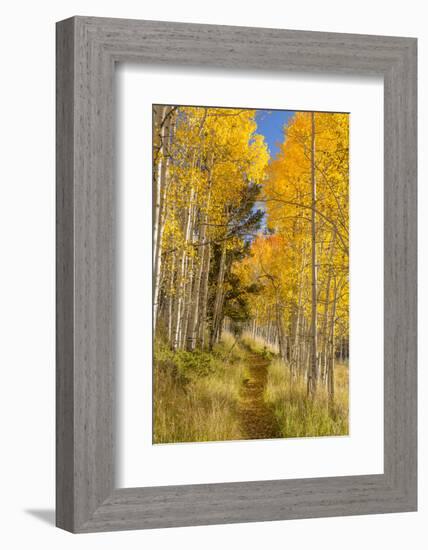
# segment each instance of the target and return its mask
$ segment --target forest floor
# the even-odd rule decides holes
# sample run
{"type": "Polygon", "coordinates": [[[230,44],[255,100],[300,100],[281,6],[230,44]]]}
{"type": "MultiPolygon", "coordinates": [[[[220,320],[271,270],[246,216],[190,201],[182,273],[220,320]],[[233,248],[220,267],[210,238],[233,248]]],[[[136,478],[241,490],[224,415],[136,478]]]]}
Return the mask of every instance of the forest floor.
{"type": "Polygon", "coordinates": [[[264,396],[266,387],[270,360],[261,354],[246,348],[247,354],[247,367],[248,377],[243,380],[239,398],[239,412],[240,426],[243,439],[268,439],[281,437],[279,426],[272,409],[267,406],[264,396]]]}
{"type": "Polygon", "coordinates": [[[158,342],[155,348],[154,397],[154,443],[242,440],[348,435],[348,365],[337,363],[335,371],[335,395],[334,406],[330,405],[326,388],[320,386],[315,400],[308,400],[306,378],[302,377],[295,380],[290,379],[289,370],[277,354],[264,343],[244,335],[237,340],[230,334],[224,334],[222,340],[211,352],[198,350],[191,352],[181,350],[174,352],[165,344],[158,342]]]}

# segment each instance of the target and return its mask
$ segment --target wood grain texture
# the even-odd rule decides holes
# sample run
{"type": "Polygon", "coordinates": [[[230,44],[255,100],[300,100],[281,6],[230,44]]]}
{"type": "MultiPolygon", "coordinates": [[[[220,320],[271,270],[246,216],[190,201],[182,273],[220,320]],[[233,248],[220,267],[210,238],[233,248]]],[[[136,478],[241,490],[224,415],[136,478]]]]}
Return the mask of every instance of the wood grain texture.
{"type": "Polygon", "coordinates": [[[74,324],[73,298],[74,294],[74,281],[73,277],[74,255],[73,229],[74,223],[74,181],[74,106],[73,102],[74,88],[74,23],[58,24],[56,47],[56,59],[57,63],[56,82],[57,105],[56,112],[56,287],[56,464],[56,517],[57,525],[65,529],[72,530],[74,525],[74,440],[73,432],[74,412],[74,351],[73,346],[74,324]]]}
{"type": "Polygon", "coordinates": [[[57,24],[57,526],[73,532],[82,532],[273,520],[309,517],[411,511],[416,509],[417,490],[416,405],[416,39],[405,38],[127,20],[75,17],[57,24]],[[374,74],[383,76],[385,91],[385,239],[384,303],[385,373],[384,475],[380,475],[149,488],[114,489],[115,432],[114,410],[115,326],[115,208],[113,102],[115,62],[196,66],[202,70],[332,72],[343,74],[374,74]]]}

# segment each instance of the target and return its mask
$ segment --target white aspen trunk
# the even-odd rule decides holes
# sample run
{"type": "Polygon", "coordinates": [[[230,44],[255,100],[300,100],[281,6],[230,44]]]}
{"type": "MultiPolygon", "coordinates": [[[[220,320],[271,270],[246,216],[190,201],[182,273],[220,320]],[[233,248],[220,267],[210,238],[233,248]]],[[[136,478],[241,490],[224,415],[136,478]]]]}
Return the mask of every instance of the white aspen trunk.
{"type": "Polygon", "coordinates": [[[188,328],[190,307],[191,294],[193,282],[193,260],[189,260],[190,267],[187,271],[190,273],[188,282],[186,286],[183,301],[183,309],[182,326],[180,334],[179,346],[180,350],[185,348],[186,338],[188,328]]]}
{"type": "Polygon", "coordinates": [[[222,337],[222,333],[224,328],[224,318],[221,318],[219,325],[218,333],[217,338],[217,342],[220,342],[222,337]]]}
{"type": "Polygon", "coordinates": [[[306,361],[307,349],[306,326],[306,318],[303,313],[301,324],[301,339],[300,352],[299,375],[302,376],[306,376],[306,361]]]}
{"type": "Polygon", "coordinates": [[[286,338],[284,332],[284,330],[281,313],[279,300],[277,297],[275,309],[276,317],[276,322],[278,337],[279,350],[280,356],[285,363],[287,360],[287,349],[286,338]]]}
{"type": "Polygon", "coordinates": [[[265,340],[268,341],[269,341],[270,329],[271,325],[270,312],[270,308],[268,308],[268,312],[267,325],[265,329],[265,340]]]}
{"type": "Polygon", "coordinates": [[[330,296],[331,275],[329,271],[326,292],[325,301],[326,299],[322,331],[323,347],[321,354],[321,379],[324,383],[327,379],[328,359],[328,344],[329,340],[328,327],[328,316],[330,296]]]}
{"type": "Polygon", "coordinates": [[[311,283],[312,291],[311,314],[311,356],[308,380],[308,391],[311,396],[314,397],[317,387],[318,370],[317,359],[317,265],[316,242],[316,207],[317,201],[315,169],[315,114],[313,111],[311,114],[311,199],[312,206],[311,213],[311,283]]]}
{"type": "Polygon", "coordinates": [[[307,320],[305,320],[305,328],[306,332],[305,339],[305,364],[304,362],[305,368],[305,374],[308,378],[309,380],[309,376],[311,365],[311,361],[312,345],[310,327],[310,322],[307,320]]]}
{"type": "Polygon", "coordinates": [[[158,150],[156,155],[157,161],[153,171],[153,201],[154,209],[153,216],[154,220],[153,243],[153,264],[155,263],[155,259],[157,247],[159,224],[161,196],[161,178],[163,159],[163,138],[161,125],[165,115],[166,107],[162,107],[156,106],[153,111],[153,143],[157,143],[158,150]]]}
{"type": "Polygon", "coordinates": [[[173,318],[173,307],[174,301],[173,297],[174,293],[174,281],[176,258],[176,254],[174,251],[173,255],[171,268],[169,289],[168,304],[168,317],[167,321],[168,331],[168,343],[171,344],[172,342],[173,318]]]}
{"type": "Polygon", "coordinates": [[[300,343],[301,319],[303,283],[304,274],[305,256],[303,249],[302,250],[301,268],[300,270],[298,282],[299,286],[296,317],[295,326],[294,340],[293,345],[291,367],[293,371],[294,377],[299,369],[300,351],[300,343]]]}
{"type": "Polygon", "coordinates": [[[201,349],[204,349],[206,345],[207,317],[208,303],[209,277],[210,264],[211,256],[211,247],[208,242],[204,249],[204,259],[203,278],[202,282],[201,305],[201,311],[199,327],[199,337],[198,337],[201,349]]]}
{"type": "Polygon", "coordinates": [[[333,404],[334,400],[335,384],[335,377],[334,379],[335,369],[335,322],[337,302],[337,297],[338,291],[336,279],[334,281],[334,299],[333,303],[331,323],[330,332],[330,354],[328,372],[328,387],[329,405],[333,404]]]}
{"type": "MultiPolygon", "coordinates": [[[[213,181],[213,175],[214,155],[211,153],[208,160],[209,169],[208,184],[208,196],[205,215],[204,214],[201,239],[202,247],[202,255],[200,269],[198,276],[197,287],[197,292],[195,298],[193,316],[191,320],[191,331],[189,344],[192,350],[197,344],[204,350],[206,343],[206,338],[209,282],[209,275],[211,252],[211,247],[209,242],[207,242],[209,216],[208,215],[211,198],[211,192],[213,181]]],[[[206,109],[199,133],[201,134],[206,117],[206,109]]]]}
{"type": "Polygon", "coordinates": [[[217,281],[216,296],[214,304],[212,326],[210,341],[210,350],[216,341],[219,328],[221,309],[223,298],[223,287],[225,271],[226,263],[226,243],[223,243],[218,277],[217,281]]]}
{"type": "MultiPolygon", "coordinates": [[[[195,263],[193,257],[188,258],[186,271],[188,280],[185,289],[183,300],[183,320],[180,335],[179,345],[180,349],[184,349],[185,347],[188,328],[193,287],[195,274],[194,271],[195,263]]],[[[196,216],[196,207],[192,207],[191,226],[190,232],[191,238],[191,244],[193,245],[195,241],[195,237],[194,228],[196,216]]]]}
{"type": "Polygon", "coordinates": [[[328,348],[329,338],[328,317],[330,297],[330,292],[332,273],[332,262],[334,257],[336,233],[334,229],[332,239],[330,244],[329,257],[329,263],[327,279],[326,286],[325,303],[323,324],[322,333],[323,344],[322,357],[322,368],[321,377],[324,382],[327,380],[328,360],[328,348]]]}
{"type": "MultiPolygon", "coordinates": [[[[205,249],[208,243],[206,243],[208,216],[205,212],[200,233],[200,244],[202,245],[199,249],[200,262],[195,276],[194,285],[190,307],[189,320],[187,335],[186,348],[188,351],[192,351],[196,348],[198,330],[199,310],[200,303],[201,285],[204,267],[205,253],[205,249]]],[[[210,179],[206,207],[209,208],[211,189],[211,181],[210,179]]]]}
{"type": "Polygon", "coordinates": [[[199,305],[203,263],[203,257],[201,257],[199,263],[196,267],[196,272],[193,283],[193,289],[189,288],[189,300],[188,323],[186,333],[186,339],[185,346],[188,351],[193,351],[196,345],[197,325],[199,305]]]}
{"type": "MultiPolygon", "coordinates": [[[[164,157],[165,143],[165,129],[162,123],[164,119],[167,107],[157,107],[157,112],[154,113],[154,132],[158,132],[159,148],[157,154],[157,165],[153,173],[154,183],[154,214],[153,241],[153,329],[155,334],[158,313],[160,280],[160,242],[161,238],[160,234],[161,228],[161,203],[163,180],[165,172],[165,161],[164,157]]],[[[153,135],[154,142],[157,141],[153,135]]]]}
{"type": "Polygon", "coordinates": [[[185,287],[186,265],[187,256],[186,251],[186,246],[189,241],[190,237],[192,210],[192,203],[194,195],[193,189],[191,189],[189,195],[189,201],[187,209],[187,215],[185,227],[185,245],[182,252],[180,264],[178,272],[178,284],[175,313],[174,336],[172,346],[174,350],[178,349],[180,340],[182,325],[182,316],[183,296],[185,287]]]}
{"type": "Polygon", "coordinates": [[[155,221],[154,227],[153,246],[153,250],[154,258],[153,263],[154,279],[153,302],[153,326],[155,332],[158,318],[160,288],[161,290],[162,241],[167,214],[167,200],[169,157],[169,150],[172,143],[173,125],[171,114],[171,110],[168,112],[165,106],[161,112],[163,126],[160,130],[160,137],[161,141],[160,145],[158,171],[156,177],[155,221]]]}
{"type": "Polygon", "coordinates": [[[292,346],[291,355],[290,368],[292,372],[293,378],[296,376],[298,361],[299,336],[300,314],[300,296],[301,292],[299,289],[299,296],[295,315],[294,324],[294,329],[293,342],[292,346]]]}

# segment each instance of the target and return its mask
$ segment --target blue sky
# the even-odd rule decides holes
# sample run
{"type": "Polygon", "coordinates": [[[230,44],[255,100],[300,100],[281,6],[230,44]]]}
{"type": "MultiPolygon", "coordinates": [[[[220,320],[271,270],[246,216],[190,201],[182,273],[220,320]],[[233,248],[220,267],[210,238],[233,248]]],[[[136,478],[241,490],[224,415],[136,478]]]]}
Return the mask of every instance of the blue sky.
{"type": "Polygon", "coordinates": [[[257,110],[255,119],[257,124],[257,133],[264,135],[265,139],[270,151],[271,157],[276,157],[275,156],[279,150],[278,144],[283,142],[283,130],[284,124],[286,124],[295,113],[295,111],[279,110],[257,110]]]}
{"type": "MultiPolygon", "coordinates": [[[[256,132],[264,136],[270,152],[271,158],[275,157],[279,150],[279,144],[283,142],[284,138],[283,128],[295,113],[295,111],[279,110],[257,110],[255,118],[257,124],[257,128],[256,132]]],[[[254,209],[260,209],[265,212],[266,210],[264,202],[255,202],[254,209]]],[[[262,222],[262,231],[266,229],[266,220],[264,215],[262,222]]]]}

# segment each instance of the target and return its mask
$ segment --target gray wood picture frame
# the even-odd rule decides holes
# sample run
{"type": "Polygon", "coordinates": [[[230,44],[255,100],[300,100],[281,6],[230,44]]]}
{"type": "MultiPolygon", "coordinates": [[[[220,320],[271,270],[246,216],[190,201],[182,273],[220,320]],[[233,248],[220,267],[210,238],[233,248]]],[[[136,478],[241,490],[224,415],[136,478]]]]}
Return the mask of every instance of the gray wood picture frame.
{"type": "Polygon", "coordinates": [[[365,514],[413,511],[417,509],[417,473],[416,262],[417,68],[416,39],[410,38],[343,34],[83,17],[74,17],[57,23],[57,368],[56,526],[74,532],[87,532],[365,514]],[[118,489],[114,484],[115,454],[115,210],[114,153],[114,69],[117,62],[190,66],[255,71],[335,72],[341,74],[382,75],[384,85],[384,473],[377,475],[118,489]]]}

